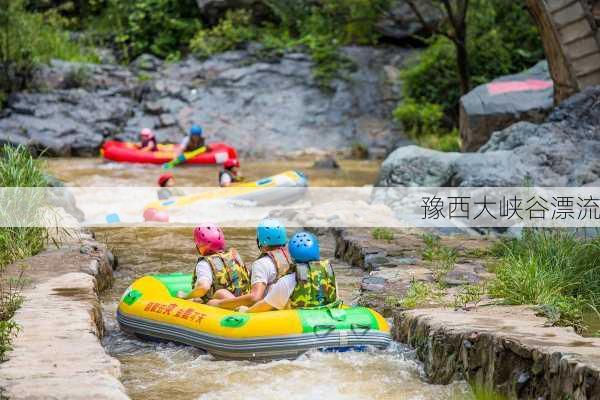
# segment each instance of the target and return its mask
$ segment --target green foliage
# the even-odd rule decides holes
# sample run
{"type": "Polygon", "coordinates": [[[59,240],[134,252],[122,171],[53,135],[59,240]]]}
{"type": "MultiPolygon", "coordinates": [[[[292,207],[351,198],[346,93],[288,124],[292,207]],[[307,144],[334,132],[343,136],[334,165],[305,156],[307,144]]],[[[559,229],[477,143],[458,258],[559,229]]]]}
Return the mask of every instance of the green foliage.
{"type": "Polygon", "coordinates": [[[481,301],[486,292],[485,286],[472,284],[468,284],[460,287],[454,297],[454,305],[455,309],[464,309],[468,308],[469,304],[476,308],[481,301]]]}
{"type": "Polygon", "coordinates": [[[109,42],[115,32],[114,41],[119,45],[124,59],[131,60],[143,53],[148,52],[160,57],[165,58],[186,50],[190,40],[201,27],[197,3],[193,0],[146,0],[130,1],[108,0],[108,5],[104,13],[104,17],[97,22],[94,28],[99,33],[99,37],[107,37],[109,42]]]}
{"type": "Polygon", "coordinates": [[[501,259],[496,271],[496,278],[490,288],[490,293],[509,304],[529,304],[538,305],[541,312],[557,325],[570,325],[581,331],[583,327],[583,312],[589,309],[598,309],[600,302],[600,237],[589,240],[577,238],[574,234],[561,230],[525,230],[522,238],[505,242],[505,247],[501,255],[501,259]]]}
{"type": "Polygon", "coordinates": [[[82,29],[91,17],[97,16],[103,9],[106,5],[106,0],[25,0],[25,8],[29,11],[48,14],[51,13],[58,15],[62,18],[64,26],[69,29],[82,29]]]}
{"type": "Polygon", "coordinates": [[[80,66],[80,67],[70,70],[65,76],[63,84],[65,88],[75,88],[84,87],[90,83],[91,77],[91,73],[88,67],[84,66],[80,66]]]}
{"type": "MultiPolygon", "coordinates": [[[[534,23],[531,19],[524,3],[499,0],[474,0],[470,7],[467,19],[468,29],[467,44],[472,85],[485,83],[501,75],[519,72],[531,66],[543,57],[542,45],[534,23]]],[[[437,105],[449,119],[442,124],[447,130],[458,124],[458,104],[460,96],[460,88],[456,60],[456,50],[454,44],[444,36],[435,36],[429,40],[427,49],[402,71],[401,76],[404,83],[405,99],[423,106],[433,104],[437,105]]],[[[419,123],[413,122],[413,126],[424,126],[428,124],[429,114],[414,108],[410,117],[410,107],[399,112],[404,120],[424,120],[419,123]]]]}
{"type": "Polygon", "coordinates": [[[189,44],[193,52],[203,57],[224,51],[239,48],[248,42],[256,40],[263,44],[267,53],[276,54],[298,47],[302,47],[309,52],[315,64],[314,73],[315,81],[324,89],[329,88],[332,80],[338,78],[344,79],[354,67],[353,63],[338,51],[340,46],[350,44],[373,44],[377,38],[374,25],[382,11],[388,4],[388,0],[334,0],[318,3],[306,0],[264,0],[274,19],[258,27],[249,12],[241,10],[227,12],[215,27],[200,29],[189,44]]]}
{"type": "Polygon", "coordinates": [[[223,19],[215,26],[209,29],[205,29],[199,30],[190,42],[190,47],[193,52],[202,57],[206,57],[218,53],[238,48],[249,41],[256,39],[258,32],[256,28],[251,24],[252,20],[251,14],[245,10],[238,10],[234,11],[228,11],[223,19]]]}
{"type": "Polygon", "coordinates": [[[55,15],[46,15],[25,12],[22,0],[0,0],[0,107],[6,95],[14,91],[26,88],[31,79],[37,64],[47,62],[53,58],[62,59],[70,61],[91,62],[97,61],[97,56],[86,46],[72,39],[61,27],[61,19],[55,15]]]}
{"type": "Polygon", "coordinates": [[[374,228],[371,233],[373,238],[377,240],[385,240],[390,241],[394,239],[394,233],[391,229],[387,228],[377,227],[379,228],[374,228]]]}
{"type": "Polygon", "coordinates": [[[397,106],[393,113],[393,117],[402,124],[405,133],[419,145],[425,147],[448,152],[460,150],[460,137],[457,129],[447,130],[445,120],[445,116],[441,105],[430,103],[420,103],[412,98],[408,98],[397,106]]]}
{"type": "MultiPolygon", "coordinates": [[[[17,277],[4,277],[4,271],[7,265],[19,259],[35,254],[43,248],[47,241],[47,232],[45,228],[8,226],[0,228],[0,360],[4,360],[6,352],[11,349],[11,341],[18,331],[18,327],[11,319],[22,302],[21,291],[24,283],[23,272],[17,277]]],[[[15,191],[22,190],[24,195],[28,195],[26,188],[37,187],[46,187],[47,181],[40,162],[32,158],[25,148],[21,147],[13,148],[5,144],[0,150],[0,187],[13,187],[15,191]]],[[[38,212],[44,194],[38,192],[30,197],[26,198],[18,196],[20,203],[29,205],[34,208],[33,212],[38,212]]],[[[6,212],[10,213],[11,203],[15,197],[14,193],[5,198],[3,193],[0,202],[4,206],[0,211],[4,221],[7,217],[6,212]]]]}
{"type": "Polygon", "coordinates": [[[13,321],[7,320],[9,321],[0,320],[0,361],[4,361],[6,357],[6,353],[12,350],[11,342],[18,332],[19,328],[17,324],[13,321]]]}
{"type": "Polygon", "coordinates": [[[427,261],[434,263],[433,275],[436,282],[441,283],[448,272],[452,270],[458,258],[458,253],[456,249],[445,246],[441,244],[441,238],[433,234],[427,233],[422,235],[425,247],[422,253],[422,258],[427,261]]]}
{"type": "Polygon", "coordinates": [[[40,161],[33,158],[24,147],[12,147],[8,145],[4,145],[0,150],[0,187],[44,187],[47,183],[40,161]]]}
{"type": "Polygon", "coordinates": [[[415,137],[430,133],[433,134],[440,132],[442,129],[442,120],[444,116],[441,106],[439,104],[427,103],[417,103],[414,99],[409,98],[398,106],[394,111],[393,115],[395,119],[402,123],[406,132],[415,137]]]}
{"type": "MultiPolygon", "coordinates": [[[[21,147],[15,148],[5,145],[0,151],[0,187],[18,187],[22,188],[37,187],[45,187],[47,182],[42,170],[40,162],[32,158],[25,148],[21,147]]],[[[43,228],[10,226],[0,228],[0,269],[14,261],[34,254],[41,250],[47,241],[47,231],[43,228]]],[[[37,191],[33,192],[23,189],[14,189],[23,191],[23,196],[28,196],[26,201],[21,203],[19,209],[23,210],[25,204],[29,206],[32,210],[24,210],[35,216],[43,199],[43,193],[37,191]]],[[[8,218],[5,213],[10,212],[11,202],[17,196],[13,193],[2,199],[3,208],[1,212],[4,218],[8,218]]]]}
{"type": "Polygon", "coordinates": [[[472,396],[467,396],[466,399],[479,400],[507,400],[507,397],[483,386],[476,385],[471,387],[472,391],[472,396]]]}
{"type": "Polygon", "coordinates": [[[410,285],[405,296],[402,299],[400,305],[404,308],[410,309],[419,307],[425,305],[427,301],[432,300],[439,297],[439,294],[431,284],[425,282],[413,280],[410,285]]]}

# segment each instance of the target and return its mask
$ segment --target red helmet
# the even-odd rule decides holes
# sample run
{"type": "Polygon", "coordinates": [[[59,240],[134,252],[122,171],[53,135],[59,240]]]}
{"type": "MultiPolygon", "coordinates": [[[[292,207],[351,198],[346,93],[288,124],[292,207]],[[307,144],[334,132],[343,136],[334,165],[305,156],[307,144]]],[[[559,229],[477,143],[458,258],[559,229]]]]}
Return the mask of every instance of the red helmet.
{"type": "Polygon", "coordinates": [[[168,180],[173,178],[173,174],[169,172],[170,173],[165,173],[160,175],[158,178],[158,184],[160,187],[164,187],[168,180]]]}
{"type": "Polygon", "coordinates": [[[155,136],[151,129],[147,128],[143,128],[145,129],[142,129],[140,134],[144,137],[151,138],[155,136]]]}
{"type": "Polygon", "coordinates": [[[225,161],[223,165],[226,169],[234,168],[239,168],[240,166],[238,159],[234,158],[230,158],[225,161]]]}
{"type": "Polygon", "coordinates": [[[214,224],[210,223],[207,223],[195,228],[193,232],[196,246],[201,255],[209,255],[218,252],[223,251],[225,247],[225,241],[224,234],[221,228],[214,224]]]}

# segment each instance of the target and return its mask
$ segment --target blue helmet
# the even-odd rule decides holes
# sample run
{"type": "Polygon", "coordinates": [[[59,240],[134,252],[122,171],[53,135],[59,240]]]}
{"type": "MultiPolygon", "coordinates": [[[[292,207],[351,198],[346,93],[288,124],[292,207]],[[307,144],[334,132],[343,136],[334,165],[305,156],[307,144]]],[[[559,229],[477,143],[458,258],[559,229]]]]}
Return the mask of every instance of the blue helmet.
{"type": "Polygon", "coordinates": [[[190,131],[190,135],[193,136],[201,136],[203,135],[203,131],[201,127],[195,124],[191,126],[190,131]]]}
{"type": "Polygon", "coordinates": [[[259,224],[257,228],[257,238],[258,246],[284,246],[287,242],[287,235],[285,227],[281,222],[275,219],[265,218],[259,224]]]}
{"type": "Polygon", "coordinates": [[[320,260],[320,249],[318,239],[311,233],[302,231],[294,234],[290,240],[288,246],[290,254],[294,261],[298,263],[307,263],[311,261],[316,261],[320,260]]]}

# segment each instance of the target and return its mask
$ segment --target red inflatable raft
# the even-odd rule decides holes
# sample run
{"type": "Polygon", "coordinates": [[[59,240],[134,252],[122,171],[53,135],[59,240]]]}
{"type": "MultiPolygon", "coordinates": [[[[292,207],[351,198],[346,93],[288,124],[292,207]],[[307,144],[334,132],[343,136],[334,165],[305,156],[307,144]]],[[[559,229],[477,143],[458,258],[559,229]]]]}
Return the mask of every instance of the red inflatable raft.
{"type": "MultiPolygon", "coordinates": [[[[163,164],[172,160],[180,150],[181,146],[177,144],[158,144],[158,151],[141,151],[136,143],[113,141],[106,141],[103,145],[100,152],[105,159],[120,162],[163,164]]],[[[212,143],[208,145],[209,150],[205,152],[187,160],[187,164],[221,164],[231,158],[237,158],[237,153],[234,148],[223,143],[212,143]]]]}

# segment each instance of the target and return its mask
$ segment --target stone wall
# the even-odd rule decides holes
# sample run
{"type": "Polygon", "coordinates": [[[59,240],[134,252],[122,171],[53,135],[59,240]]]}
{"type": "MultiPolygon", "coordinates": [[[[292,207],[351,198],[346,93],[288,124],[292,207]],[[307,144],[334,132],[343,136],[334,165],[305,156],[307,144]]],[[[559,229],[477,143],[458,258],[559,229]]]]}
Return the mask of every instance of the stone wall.
{"type": "Polygon", "coordinates": [[[13,349],[8,355],[8,360],[0,365],[0,397],[5,396],[11,399],[129,399],[120,380],[120,363],[105,352],[100,342],[104,330],[99,293],[111,285],[114,260],[112,254],[89,234],[78,232],[77,236],[72,238],[57,249],[51,249],[7,267],[7,276],[18,274],[24,268],[24,276],[30,283],[23,293],[24,301],[13,319],[21,328],[13,344],[13,349]]]}
{"type": "Polygon", "coordinates": [[[544,318],[536,317],[533,312],[525,307],[507,307],[491,306],[469,312],[438,309],[403,311],[395,313],[393,331],[394,339],[416,347],[418,357],[424,364],[426,376],[434,384],[446,384],[457,378],[466,378],[471,384],[498,392],[511,398],[528,399],[566,399],[585,400],[600,399],[600,339],[580,337],[570,328],[548,327],[544,318]]]}

